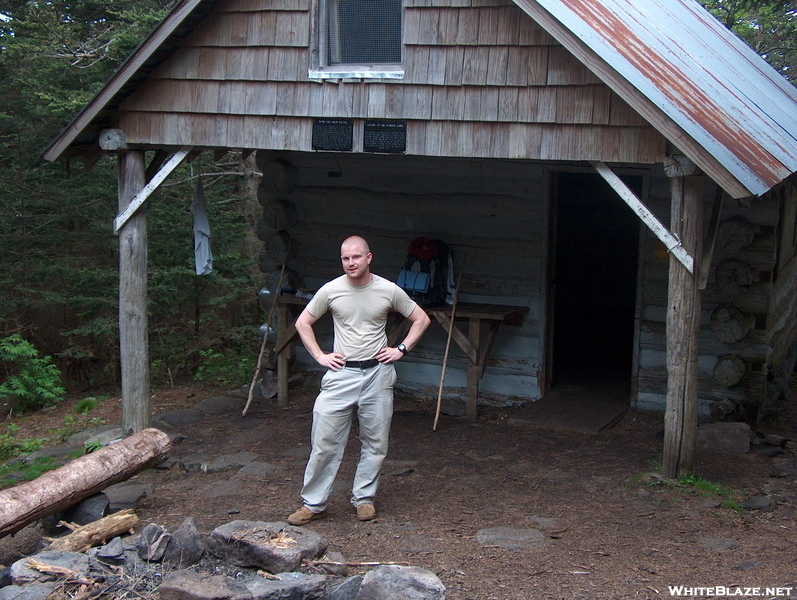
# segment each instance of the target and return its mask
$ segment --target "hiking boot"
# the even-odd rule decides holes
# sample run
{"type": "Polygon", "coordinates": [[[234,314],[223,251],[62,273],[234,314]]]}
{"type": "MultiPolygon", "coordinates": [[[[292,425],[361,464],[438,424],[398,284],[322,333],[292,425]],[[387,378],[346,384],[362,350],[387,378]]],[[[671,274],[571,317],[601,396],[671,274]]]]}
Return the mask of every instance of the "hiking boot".
{"type": "Polygon", "coordinates": [[[356,506],[357,514],[357,518],[361,521],[368,521],[373,520],[376,516],[376,511],[375,506],[371,503],[364,503],[356,506]]]}
{"type": "Polygon", "coordinates": [[[326,511],[318,512],[319,513],[314,512],[308,508],[303,506],[288,517],[288,524],[296,526],[302,526],[307,524],[314,520],[320,519],[326,517],[327,513],[326,511]]]}

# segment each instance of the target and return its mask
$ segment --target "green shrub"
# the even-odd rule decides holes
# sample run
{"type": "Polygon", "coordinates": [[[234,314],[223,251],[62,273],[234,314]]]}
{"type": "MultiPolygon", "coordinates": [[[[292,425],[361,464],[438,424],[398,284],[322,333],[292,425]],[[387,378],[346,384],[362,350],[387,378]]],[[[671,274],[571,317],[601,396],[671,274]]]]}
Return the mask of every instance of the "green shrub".
{"type": "Polygon", "coordinates": [[[7,424],[5,432],[0,434],[0,461],[28,454],[37,450],[42,447],[47,440],[43,438],[32,438],[18,439],[17,436],[18,427],[13,424],[7,424]]]}
{"type": "Polygon", "coordinates": [[[86,415],[97,407],[99,403],[99,399],[94,397],[88,397],[78,401],[75,406],[74,411],[76,413],[86,415]]]}
{"type": "Polygon", "coordinates": [[[196,367],[195,380],[226,386],[239,386],[250,382],[256,365],[256,356],[246,353],[231,351],[223,352],[218,350],[211,349],[198,351],[203,361],[196,367]]]}
{"type": "Polygon", "coordinates": [[[61,374],[56,365],[52,363],[50,357],[40,357],[37,348],[17,334],[0,339],[0,367],[5,373],[5,380],[0,386],[0,401],[9,401],[12,409],[23,411],[32,411],[54,405],[62,399],[65,391],[61,384],[61,374]]]}

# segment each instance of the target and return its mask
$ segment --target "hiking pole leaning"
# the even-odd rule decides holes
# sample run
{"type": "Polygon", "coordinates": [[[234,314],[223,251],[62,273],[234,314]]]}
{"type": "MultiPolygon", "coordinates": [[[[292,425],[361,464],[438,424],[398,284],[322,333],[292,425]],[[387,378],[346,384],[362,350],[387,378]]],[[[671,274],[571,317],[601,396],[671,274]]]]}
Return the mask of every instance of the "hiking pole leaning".
{"type": "Polygon", "coordinates": [[[448,330],[447,342],[445,348],[440,381],[437,402],[435,417],[433,427],[433,431],[437,430],[438,423],[441,412],[442,402],[442,397],[445,375],[450,347],[454,326],[454,321],[456,314],[456,310],[462,275],[465,264],[465,256],[464,254],[459,271],[453,299],[450,322],[448,330]]]}
{"type": "Polygon", "coordinates": [[[256,366],[249,389],[247,402],[242,412],[242,417],[245,416],[252,401],[255,385],[258,377],[261,371],[266,346],[268,338],[268,333],[271,326],[274,311],[281,291],[292,240],[292,238],[289,238],[282,263],[280,274],[274,297],[271,304],[266,323],[266,326],[256,366]]]}

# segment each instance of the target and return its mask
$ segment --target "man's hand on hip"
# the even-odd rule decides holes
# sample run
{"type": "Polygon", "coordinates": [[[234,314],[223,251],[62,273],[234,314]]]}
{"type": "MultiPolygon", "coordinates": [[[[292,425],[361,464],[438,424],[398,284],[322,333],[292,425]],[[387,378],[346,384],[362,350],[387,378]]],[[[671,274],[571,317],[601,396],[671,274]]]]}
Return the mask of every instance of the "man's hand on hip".
{"type": "Polygon", "coordinates": [[[382,364],[388,364],[396,361],[403,357],[403,354],[399,349],[387,346],[381,349],[377,354],[375,358],[382,364]]]}
{"type": "Polygon", "coordinates": [[[341,353],[334,353],[323,354],[315,360],[322,366],[334,371],[338,371],[344,367],[345,363],[345,358],[341,353]]]}

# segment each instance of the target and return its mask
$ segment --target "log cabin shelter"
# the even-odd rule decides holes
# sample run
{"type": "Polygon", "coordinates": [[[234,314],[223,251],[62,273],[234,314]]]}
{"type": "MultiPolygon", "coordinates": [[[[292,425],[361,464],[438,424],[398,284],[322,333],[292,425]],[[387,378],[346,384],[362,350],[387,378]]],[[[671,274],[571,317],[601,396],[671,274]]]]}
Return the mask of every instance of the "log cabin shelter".
{"type": "MultiPolygon", "coordinates": [[[[694,0],[182,0],[47,149],[46,160],[82,155],[90,165],[102,151],[118,153],[120,208],[122,369],[124,405],[146,404],[146,228],[139,205],[181,159],[202,150],[256,153],[264,215],[277,203],[290,206],[297,216],[284,232],[297,242],[288,264],[310,287],[340,273],[337,245],[348,233],[360,233],[372,243],[374,271],[395,280],[411,240],[418,235],[442,239],[463,258],[460,303],[523,308],[522,321],[479,333],[471,318],[461,344],[476,336],[478,352],[452,351],[445,385],[466,389],[477,375],[476,397],[468,397],[469,412],[492,395],[523,401],[538,400],[572,377],[622,379],[632,407],[664,410],[676,453],[688,454],[698,414],[765,406],[783,394],[797,357],[797,229],[797,91],[694,0]]],[[[400,367],[400,380],[407,385],[437,385],[446,334],[436,327],[400,367]]]]}

